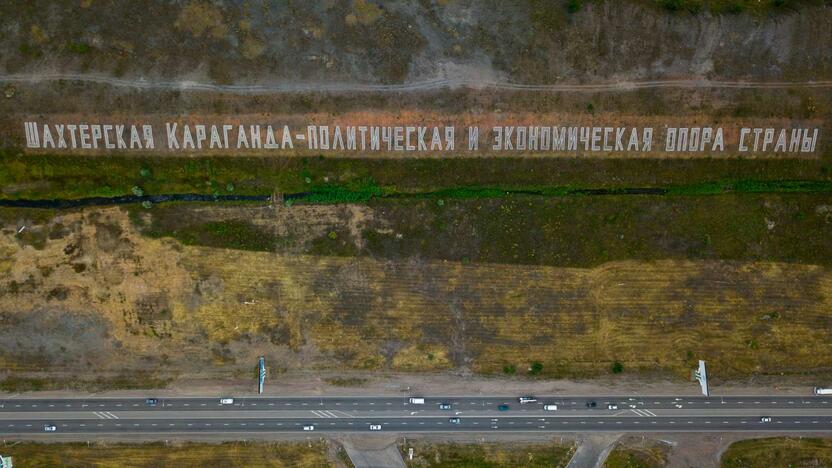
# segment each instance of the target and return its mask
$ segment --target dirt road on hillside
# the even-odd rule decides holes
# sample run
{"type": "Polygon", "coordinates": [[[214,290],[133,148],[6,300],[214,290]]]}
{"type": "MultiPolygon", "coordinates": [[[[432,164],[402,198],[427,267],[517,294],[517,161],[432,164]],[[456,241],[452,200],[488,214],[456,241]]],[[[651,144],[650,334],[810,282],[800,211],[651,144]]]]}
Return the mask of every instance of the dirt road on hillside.
{"type": "Polygon", "coordinates": [[[627,81],[607,83],[563,84],[524,84],[442,77],[429,80],[399,84],[325,83],[304,83],[222,84],[204,83],[193,81],[152,81],[141,78],[135,79],[125,79],[93,74],[39,74],[37,75],[12,75],[0,76],[0,83],[12,84],[17,83],[25,83],[29,84],[66,81],[108,85],[116,87],[146,90],[170,90],[216,92],[238,94],[259,94],[309,92],[313,91],[330,92],[397,92],[463,88],[552,92],[616,92],[643,89],[670,88],[689,89],[693,88],[744,89],[819,88],[832,88],[832,81],[781,82],[717,81],[699,79],[689,80],[627,81]]]}

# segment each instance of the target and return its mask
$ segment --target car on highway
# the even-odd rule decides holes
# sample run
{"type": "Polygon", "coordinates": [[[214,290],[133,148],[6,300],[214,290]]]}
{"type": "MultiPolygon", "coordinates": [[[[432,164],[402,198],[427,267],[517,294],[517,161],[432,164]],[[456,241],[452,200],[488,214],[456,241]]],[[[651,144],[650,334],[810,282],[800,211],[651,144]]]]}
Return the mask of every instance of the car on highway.
{"type": "Polygon", "coordinates": [[[761,417],[760,420],[763,423],[768,423],[772,421],[772,418],[770,417],[761,417]]]}
{"type": "Polygon", "coordinates": [[[425,399],[421,397],[413,397],[409,398],[409,403],[414,404],[422,405],[425,404],[425,399]]]}
{"type": "Polygon", "coordinates": [[[233,405],[234,403],[234,399],[232,398],[221,398],[220,400],[220,404],[223,405],[233,405]]]}
{"type": "Polygon", "coordinates": [[[460,418],[456,417],[451,417],[453,418],[449,418],[449,423],[454,424],[460,424],[461,422],[460,418]]]}
{"type": "Polygon", "coordinates": [[[313,425],[304,425],[303,427],[303,431],[313,431],[315,430],[315,426],[313,425]]]}
{"type": "Polygon", "coordinates": [[[440,403],[439,405],[439,409],[442,410],[450,410],[451,408],[451,404],[449,403],[440,403]]]}
{"type": "Polygon", "coordinates": [[[46,432],[55,432],[57,431],[57,427],[54,425],[48,424],[43,426],[43,430],[46,432]]]}
{"type": "Polygon", "coordinates": [[[523,396],[518,398],[519,403],[522,404],[534,403],[538,401],[537,400],[534,396],[523,396]]]}
{"type": "Polygon", "coordinates": [[[156,398],[148,398],[145,400],[145,404],[148,406],[156,406],[158,403],[158,399],[156,398]]]}
{"type": "Polygon", "coordinates": [[[546,411],[556,411],[558,408],[556,404],[546,404],[548,405],[544,405],[543,409],[546,411]]]}
{"type": "Polygon", "coordinates": [[[379,424],[370,424],[369,426],[369,430],[372,431],[380,431],[382,430],[382,426],[379,424]]]}
{"type": "Polygon", "coordinates": [[[590,400],[585,403],[585,406],[588,408],[594,408],[597,406],[597,402],[595,401],[590,400]]]}
{"type": "Polygon", "coordinates": [[[505,404],[502,404],[498,406],[498,410],[501,411],[508,411],[509,409],[509,405],[505,404]]]}
{"type": "Polygon", "coordinates": [[[616,404],[610,403],[612,404],[608,404],[608,406],[607,406],[609,410],[616,410],[618,409],[618,405],[616,404]]]}

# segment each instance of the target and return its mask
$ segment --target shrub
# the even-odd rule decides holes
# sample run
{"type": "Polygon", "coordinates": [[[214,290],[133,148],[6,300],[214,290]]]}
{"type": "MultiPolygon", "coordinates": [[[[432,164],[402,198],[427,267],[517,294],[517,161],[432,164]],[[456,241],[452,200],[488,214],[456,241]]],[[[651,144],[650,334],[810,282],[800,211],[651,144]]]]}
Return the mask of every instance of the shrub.
{"type": "Polygon", "coordinates": [[[612,373],[617,374],[623,372],[623,364],[617,361],[615,361],[612,366],[612,373]]]}
{"type": "Polygon", "coordinates": [[[508,375],[512,375],[516,373],[516,368],[513,364],[508,364],[503,367],[503,372],[508,375]]]}
{"type": "Polygon", "coordinates": [[[582,1],[580,0],[568,0],[566,5],[568,13],[575,13],[579,11],[581,9],[582,5],[582,1]]]}
{"type": "Polygon", "coordinates": [[[542,372],[543,368],[543,364],[538,361],[534,361],[536,362],[532,362],[529,368],[528,373],[531,375],[538,375],[542,372]]]}

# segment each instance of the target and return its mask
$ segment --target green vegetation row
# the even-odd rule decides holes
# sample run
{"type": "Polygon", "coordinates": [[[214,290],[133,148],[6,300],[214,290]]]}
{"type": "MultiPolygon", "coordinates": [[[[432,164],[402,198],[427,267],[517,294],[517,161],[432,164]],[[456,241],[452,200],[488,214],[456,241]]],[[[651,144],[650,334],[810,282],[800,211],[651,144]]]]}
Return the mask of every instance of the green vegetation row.
{"type": "MultiPolygon", "coordinates": [[[[276,235],[272,229],[251,222],[252,212],[244,206],[223,209],[220,217],[207,216],[205,210],[195,217],[190,205],[176,203],[159,205],[148,211],[136,205],[130,207],[131,217],[143,234],[153,237],[172,237],[187,245],[275,252],[300,252],[328,256],[367,256],[393,259],[426,258],[465,262],[513,263],[570,267],[590,267],[621,260],[714,259],[745,261],[773,261],[828,265],[832,262],[832,197],[828,193],[728,193],[706,196],[641,195],[541,197],[521,196],[495,198],[369,199],[367,203],[374,216],[358,233],[344,221],[333,221],[311,239],[290,226],[287,235],[276,235]]],[[[36,238],[28,242],[37,247],[36,238]]]]}
{"type": "Polygon", "coordinates": [[[721,193],[803,192],[808,193],[828,192],[832,178],[832,162],[826,160],[708,160],[630,160],[569,158],[535,159],[516,158],[385,160],[326,158],[201,157],[191,158],[154,156],[117,158],[43,155],[28,155],[0,150],[0,199],[42,200],[165,194],[256,195],[303,193],[306,202],[358,202],[377,197],[410,196],[458,198],[490,198],[523,193],[546,196],[600,193],[625,193],[633,189],[660,189],[675,195],[703,195],[721,193]]]}
{"type": "Polygon", "coordinates": [[[308,203],[350,203],[365,202],[375,198],[404,199],[437,199],[441,202],[445,199],[494,199],[518,196],[560,197],[567,196],[610,195],[652,195],[695,196],[737,193],[832,193],[832,181],[762,181],[748,180],[740,181],[710,182],[695,184],[664,187],[626,188],[596,188],[574,187],[514,188],[488,187],[459,187],[427,192],[399,192],[391,187],[381,187],[371,181],[352,189],[336,186],[325,186],[315,187],[309,192],[289,195],[288,204],[298,200],[308,203]]]}

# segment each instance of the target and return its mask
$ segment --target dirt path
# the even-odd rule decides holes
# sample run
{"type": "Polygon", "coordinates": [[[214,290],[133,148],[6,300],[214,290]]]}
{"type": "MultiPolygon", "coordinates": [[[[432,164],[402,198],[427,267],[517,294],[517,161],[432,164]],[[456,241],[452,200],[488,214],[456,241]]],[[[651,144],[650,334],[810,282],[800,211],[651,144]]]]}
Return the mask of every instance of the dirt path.
{"type": "Polygon", "coordinates": [[[555,92],[611,92],[661,88],[696,88],[771,89],[800,87],[801,88],[832,88],[832,81],[780,82],[717,81],[702,79],[645,81],[627,81],[608,83],[568,84],[521,84],[515,83],[442,77],[429,80],[401,84],[323,83],[289,83],[233,84],[227,85],[186,81],[150,81],[143,78],[133,79],[116,78],[102,75],[47,73],[35,75],[12,75],[0,76],[0,83],[12,84],[17,83],[32,84],[65,81],[110,85],[115,87],[148,90],[172,90],[217,92],[237,94],[261,94],[321,91],[326,92],[395,92],[463,88],[555,92]]]}

